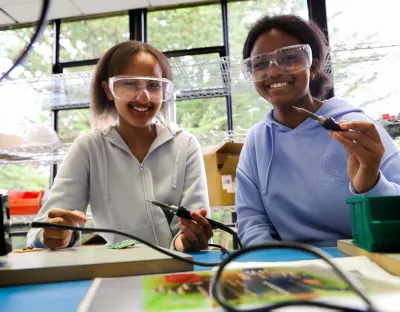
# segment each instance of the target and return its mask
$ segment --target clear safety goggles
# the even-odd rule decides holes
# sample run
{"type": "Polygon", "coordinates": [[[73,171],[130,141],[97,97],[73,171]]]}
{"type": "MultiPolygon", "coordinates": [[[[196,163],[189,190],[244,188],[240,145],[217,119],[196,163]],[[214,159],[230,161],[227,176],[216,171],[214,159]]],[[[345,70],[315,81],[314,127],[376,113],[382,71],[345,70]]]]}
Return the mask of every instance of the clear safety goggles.
{"type": "Polygon", "coordinates": [[[174,91],[174,86],[172,82],[165,78],[140,77],[138,76],[115,76],[109,78],[109,87],[113,96],[121,100],[128,101],[137,101],[141,96],[146,96],[150,102],[159,103],[167,101],[173,97],[174,91]]]}
{"type": "Polygon", "coordinates": [[[269,53],[265,53],[253,56],[242,61],[242,70],[246,80],[253,82],[261,81],[267,79],[269,75],[269,67],[273,64],[279,68],[283,73],[288,74],[299,72],[310,68],[312,61],[312,54],[310,46],[306,43],[301,45],[295,45],[282,48],[269,53]]]}

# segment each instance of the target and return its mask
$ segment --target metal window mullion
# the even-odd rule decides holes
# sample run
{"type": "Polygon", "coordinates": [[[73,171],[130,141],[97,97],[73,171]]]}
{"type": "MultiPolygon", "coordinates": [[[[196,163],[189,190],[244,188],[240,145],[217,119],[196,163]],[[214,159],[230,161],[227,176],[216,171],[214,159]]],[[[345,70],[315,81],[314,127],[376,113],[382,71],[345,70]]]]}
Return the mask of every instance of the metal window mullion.
{"type": "MultiPolygon", "coordinates": [[[[58,19],[53,22],[53,46],[52,69],[52,74],[58,74],[63,72],[62,68],[60,64],[60,39],[61,21],[62,20],[58,19]]],[[[53,108],[53,102],[52,100],[51,117],[51,121],[53,129],[58,133],[58,110],[53,108]]],[[[53,186],[54,180],[57,174],[57,164],[53,163],[50,168],[50,188],[53,186]]]]}
{"type": "MultiPolygon", "coordinates": [[[[315,22],[323,31],[328,44],[327,48],[330,49],[329,40],[328,24],[327,17],[326,0],[307,0],[307,3],[309,15],[309,19],[315,22]]],[[[333,80],[333,71],[331,55],[329,50],[329,56],[326,61],[328,66],[331,70],[329,74],[333,80]]],[[[334,96],[334,87],[328,92],[326,98],[330,98],[334,96]]]]}
{"type": "Polygon", "coordinates": [[[133,10],[130,10],[128,14],[129,16],[129,39],[131,40],[135,40],[143,42],[147,42],[147,9],[137,9],[133,10]]]}
{"type": "MultiPolygon", "coordinates": [[[[226,98],[227,123],[228,132],[229,131],[233,130],[233,110],[232,106],[231,85],[231,78],[230,65],[228,59],[227,61],[225,70],[225,74],[221,71],[222,76],[224,84],[228,91],[226,98]]],[[[224,54],[220,56],[229,58],[230,54],[229,47],[229,38],[228,15],[228,9],[227,0],[221,0],[222,24],[223,37],[224,49],[224,54]]]]}

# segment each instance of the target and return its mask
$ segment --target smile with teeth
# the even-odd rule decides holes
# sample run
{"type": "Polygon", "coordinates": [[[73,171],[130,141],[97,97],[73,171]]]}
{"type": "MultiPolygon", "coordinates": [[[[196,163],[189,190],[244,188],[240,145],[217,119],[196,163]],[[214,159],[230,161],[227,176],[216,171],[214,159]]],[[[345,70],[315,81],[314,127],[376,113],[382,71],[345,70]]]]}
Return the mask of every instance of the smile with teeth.
{"type": "Polygon", "coordinates": [[[136,106],[130,105],[131,108],[137,111],[141,112],[145,112],[149,110],[149,107],[140,106],[136,106]]]}
{"type": "Polygon", "coordinates": [[[289,85],[289,83],[287,82],[282,82],[278,83],[274,83],[268,86],[272,89],[284,87],[289,85]]]}

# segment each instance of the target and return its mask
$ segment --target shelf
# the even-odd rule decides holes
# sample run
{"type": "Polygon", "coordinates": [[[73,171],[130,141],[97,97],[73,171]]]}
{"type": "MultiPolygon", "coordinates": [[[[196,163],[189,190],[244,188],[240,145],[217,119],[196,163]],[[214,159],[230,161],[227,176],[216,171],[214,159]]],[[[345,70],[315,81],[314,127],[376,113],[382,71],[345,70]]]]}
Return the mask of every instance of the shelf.
{"type": "MultiPolygon", "coordinates": [[[[51,164],[61,162],[65,156],[71,144],[62,144],[59,148],[52,150],[47,147],[13,148],[15,149],[0,149],[0,166],[3,165],[27,163],[51,164]]],[[[207,133],[194,134],[202,147],[223,144],[221,143],[228,142],[244,143],[248,130],[239,128],[237,130],[229,131],[211,131],[207,133]]],[[[386,129],[393,139],[400,136],[400,120],[398,119],[391,122],[387,122],[383,125],[381,121],[377,121],[386,129]]]]}
{"type": "Polygon", "coordinates": [[[246,93],[253,90],[253,85],[245,81],[244,77],[241,72],[240,62],[240,58],[236,57],[218,57],[209,59],[185,59],[183,60],[173,59],[169,61],[173,70],[174,78],[174,83],[176,87],[176,100],[184,99],[203,98],[225,96],[235,94],[246,93]]]}
{"type": "Polygon", "coordinates": [[[234,206],[211,206],[210,208],[211,212],[227,212],[229,213],[236,212],[236,207],[234,206]]]}
{"type": "Polygon", "coordinates": [[[244,129],[240,129],[239,126],[237,130],[227,131],[211,131],[207,133],[194,134],[202,147],[223,144],[221,143],[227,142],[244,143],[248,130],[244,129]]]}
{"type": "MultiPolygon", "coordinates": [[[[170,58],[170,62],[173,72],[176,95],[176,100],[181,100],[201,98],[220,97],[235,94],[241,94],[255,91],[252,83],[246,82],[241,71],[241,56],[221,57],[217,56],[204,59],[197,59],[192,56],[185,56],[177,58],[170,58]]],[[[0,98],[12,99],[15,94],[26,94],[31,102],[37,103],[43,107],[61,110],[66,109],[89,107],[89,97],[91,80],[93,75],[92,70],[82,72],[73,72],[62,74],[57,74],[39,78],[10,80],[0,83],[0,98]]],[[[329,49],[326,57],[325,72],[330,73],[336,63],[341,64],[345,62],[352,64],[364,61],[379,61],[385,59],[389,56],[383,53],[371,55],[357,55],[357,57],[350,58],[346,53],[353,50],[351,46],[335,46],[332,51],[335,55],[335,59],[331,61],[331,53],[329,49]],[[338,55],[344,52],[345,56],[338,55]]],[[[358,45],[354,49],[363,51],[369,48],[400,48],[396,46],[358,45]]],[[[395,49],[389,57],[399,59],[395,49]]]]}
{"type": "MultiPolygon", "coordinates": [[[[192,59],[176,60],[170,60],[173,71],[176,97],[177,100],[226,96],[235,93],[241,93],[248,92],[253,89],[253,85],[245,82],[240,70],[240,63],[237,58],[217,57],[210,59],[196,60],[192,59]]],[[[10,98],[17,93],[20,94],[29,94],[30,101],[41,105],[41,107],[61,110],[66,109],[89,107],[89,102],[90,86],[93,74],[93,71],[85,71],[81,72],[74,72],[62,74],[56,74],[46,77],[27,79],[8,80],[0,84],[0,96],[3,98],[10,98]]]]}
{"type": "Polygon", "coordinates": [[[89,107],[89,95],[90,83],[94,72],[82,72],[63,74],[56,74],[46,77],[26,79],[8,80],[0,84],[0,96],[7,98],[12,98],[13,94],[28,94],[30,103],[33,104],[39,104],[44,108],[61,109],[74,108],[89,107]]]}
{"type": "MultiPolygon", "coordinates": [[[[4,165],[29,163],[42,164],[52,164],[62,162],[71,144],[63,144],[56,149],[54,149],[44,146],[24,148],[4,149],[0,149],[0,166],[4,165]]],[[[243,130],[229,131],[215,131],[205,134],[195,134],[201,146],[217,145],[226,142],[243,142],[246,136],[247,130],[241,129],[243,130]]]]}
{"type": "MultiPolygon", "coordinates": [[[[169,60],[173,70],[176,100],[183,100],[200,98],[221,97],[234,94],[240,94],[255,92],[252,84],[245,81],[240,69],[240,57],[218,57],[203,59],[197,59],[187,56],[169,60]]],[[[86,71],[52,75],[47,77],[27,79],[8,80],[0,83],[0,99],[13,99],[16,94],[24,94],[24,98],[28,99],[28,104],[36,104],[42,107],[60,110],[89,107],[89,96],[91,80],[93,75],[93,71],[86,71]]],[[[43,147],[31,148],[22,148],[10,150],[0,150],[0,165],[27,163],[35,163],[50,164],[62,161],[70,145],[66,144],[53,151],[43,147]]],[[[244,142],[247,133],[246,129],[237,129],[233,131],[213,131],[196,135],[201,146],[216,145],[226,142],[244,142]]],[[[400,121],[398,120],[383,125],[393,138],[400,137],[400,121]]],[[[330,72],[331,68],[328,61],[325,72],[330,72]]],[[[174,113],[175,106],[171,104],[171,108],[174,113]]],[[[329,61],[329,53],[327,58],[329,61]]]]}
{"type": "Polygon", "coordinates": [[[63,144],[56,149],[54,149],[44,146],[24,148],[4,149],[0,149],[0,165],[21,164],[25,163],[48,164],[52,164],[60,162],[63,160],[71,144],[63,144]]]}
{"type": "MultiPolygon", "coordinates": [[[[223,57],[218,57],[203,59],[196,59],[190,56],[169,60],[173,71],[176,100],[182,100],[202,98],[221,97],[236,94],[255,92],[253,84],[246,82],[241,70],[241,59],[239,56],[223,57]]],[[[80,72],[73,72],[62,74],[55,74],[47,77],[27,79],[8,80],[0,84],[0,96],[3,98],[12,98],[12,94],[19,93],[29,94],[30,101],[41,104],[45,108],[49,108],[58,110],[89,107],[89,102],[90,86],[93,74],[93,71],[84,71],[80,72]]],[[[330,71],[329,61],[327,63],[326,72],[330,71]]]]}

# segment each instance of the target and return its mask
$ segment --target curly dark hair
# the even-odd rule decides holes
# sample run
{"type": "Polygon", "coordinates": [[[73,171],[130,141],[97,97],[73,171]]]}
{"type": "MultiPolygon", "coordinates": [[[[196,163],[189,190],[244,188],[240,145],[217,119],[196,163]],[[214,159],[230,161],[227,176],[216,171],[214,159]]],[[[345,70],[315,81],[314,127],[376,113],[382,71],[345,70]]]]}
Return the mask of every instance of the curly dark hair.
{"type": "MultiPolygon", "coordinates": [[[[116,108],[113,100],[109,100],[102,86],[102,82],[104,81],[108,82],[108,78],[119,74],[128,61],[129,57],[136,53],[148,53],[152,55],[157,59],[162,71],[162,77],[172,81],[173,79],[171,67],[166,56],[161,52],[149,44],[133,40],[129,40],[116,45],[107,51],[100,59],[96,67],[91,84],[90,95],[90,107],[95,117],[104,116],[116,116],[116,108]]],[[[164,103],[162,107],[162,112],[166,110],[167,103],[164,103]]]]}
{"type": "Polygon", "coordinates": [[[312,52],[312,57],[318,60],[318,66],[316,70],[314,79],[310,81],[310,92],[312,96],[318,99],[323,99],[332,87],[332,82],[330,76],[326,74],[325,70],[326,50],[327,42],[323,32],[314,22],[307,21],[296,15],[278,15],[274,16],[264,16],[256,22],[250,30],[245,41],[243,49],[243,59],[249,58],[252,50],[256,41],[262,34],[272,30],[273,29],[279,30],[288,34],[300,41],[301,43],[310,45],[312,52]]]}

